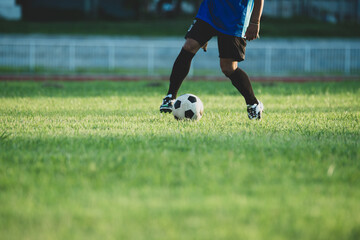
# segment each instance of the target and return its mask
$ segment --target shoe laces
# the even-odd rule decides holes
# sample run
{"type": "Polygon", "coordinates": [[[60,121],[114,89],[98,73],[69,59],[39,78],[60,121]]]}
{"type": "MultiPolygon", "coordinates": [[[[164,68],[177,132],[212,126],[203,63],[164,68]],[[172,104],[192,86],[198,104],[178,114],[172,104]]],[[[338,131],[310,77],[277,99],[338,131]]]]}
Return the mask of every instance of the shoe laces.
{"type": "Polygon", "coordinates": [[[251,116],[253,118],[257,117],[258,113],[257,112],[257,108],[258,104],[253,104],[255,105],[248,105],[247,110],[247,111],[250,117],[251,116]]]}
{"type": "Polygon", "coordinates": [[[167,104],[171,103],[172,99],[172,95],[171,94],[167,95],[164,99],[163,97],[163,104],[167,104]]]}

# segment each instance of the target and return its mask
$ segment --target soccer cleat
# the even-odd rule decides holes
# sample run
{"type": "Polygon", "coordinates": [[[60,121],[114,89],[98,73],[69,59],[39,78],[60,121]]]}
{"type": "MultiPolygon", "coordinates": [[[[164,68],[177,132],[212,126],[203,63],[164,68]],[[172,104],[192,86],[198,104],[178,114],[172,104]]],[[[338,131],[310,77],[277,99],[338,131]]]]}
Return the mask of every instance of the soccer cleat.
{"type": "Polygon", "coordinates": [[[258,101],[258,104],[254,104],[252,105],[248,104],[247,107],[248,116],[250,120],[257,119],[257,120],[261,120],[263,109],[264,111],[264,107],[262,103],[263,102],[258,101]]]}
{"type": "Polygon", "coordinates": [[[163,113],[171,113],[173,108],[173,104],[175,101],[176,100],[172,99],[172,94],[168,94],[163,100],[162,105],[160,107],[160,112],[163,113]]]}

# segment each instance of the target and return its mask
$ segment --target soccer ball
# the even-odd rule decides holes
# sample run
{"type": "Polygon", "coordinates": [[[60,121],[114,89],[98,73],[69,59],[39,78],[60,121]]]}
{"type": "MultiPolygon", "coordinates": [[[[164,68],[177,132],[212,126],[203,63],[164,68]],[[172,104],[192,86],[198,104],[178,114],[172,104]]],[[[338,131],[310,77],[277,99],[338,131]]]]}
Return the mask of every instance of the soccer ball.
{"type": "Polygon", "coordinates": [[[204,110],[203,104],[201,100],[196,96],[192,94],[186,94],[179,96],[175,101],[175,102],[173,106],[173,111],[172,111],[175,118],[175,119],[180,120],[185,119],[196,120],[200,120],[203,114],[204,110]]]}

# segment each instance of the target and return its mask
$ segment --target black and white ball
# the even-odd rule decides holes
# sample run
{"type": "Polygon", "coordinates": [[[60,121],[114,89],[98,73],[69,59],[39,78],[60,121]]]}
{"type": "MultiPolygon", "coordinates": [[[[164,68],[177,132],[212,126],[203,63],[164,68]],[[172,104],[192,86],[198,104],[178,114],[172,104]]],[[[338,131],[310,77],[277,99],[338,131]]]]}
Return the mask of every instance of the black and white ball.
{"type": "Polygon", "coordinates": [[[192,94],[185,94],[180,96],[175,100],[173,108],[173,114],[175,118],[175,119],[180,120],[185,119],[196,120],[200,120],[204,112],[204,109],[202,101],[196,96],[192,94]]]}

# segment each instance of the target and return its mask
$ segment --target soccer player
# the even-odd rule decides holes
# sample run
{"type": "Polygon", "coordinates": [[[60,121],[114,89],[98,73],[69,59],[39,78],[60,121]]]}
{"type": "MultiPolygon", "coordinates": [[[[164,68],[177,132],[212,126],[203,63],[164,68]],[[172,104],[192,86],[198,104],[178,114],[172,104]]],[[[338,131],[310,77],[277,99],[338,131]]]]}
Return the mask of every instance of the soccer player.
{"type": "Polygon", "coordinates": [[[189,72],[191,61],[201,47],[206,52],[207,43],[213,36],[217,36],[220,62],[220,66],[223,73],[230,79],[232,83],[242,95],[245,99],[249,119],[261,119],[262,112],[264,107],[262,103],[256,99],[248,76],[242,69],[238,68],[238,62],[245,60],[245,55],[246,41],[250,41],[259,38],[260,20],[265,0],[203,0],[200,7],[193,24],[188,31],[185,37],[186,41],[174,63],[170,77],[170,83],[168,92],[160,107],[160,112],[172,112],[173,103],[179,89],[183,81],[189,72]]]}

